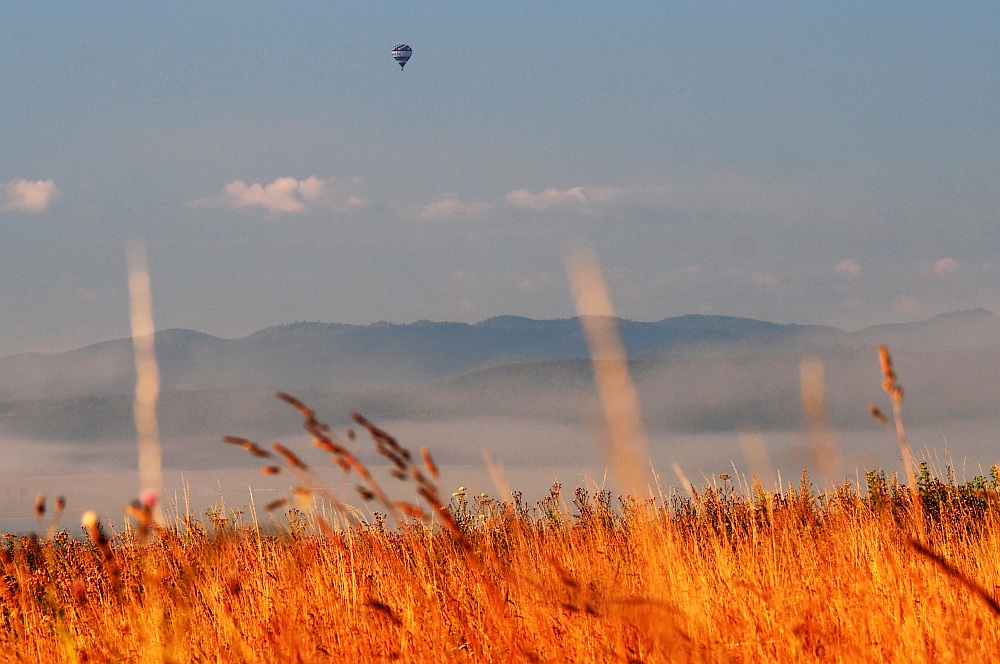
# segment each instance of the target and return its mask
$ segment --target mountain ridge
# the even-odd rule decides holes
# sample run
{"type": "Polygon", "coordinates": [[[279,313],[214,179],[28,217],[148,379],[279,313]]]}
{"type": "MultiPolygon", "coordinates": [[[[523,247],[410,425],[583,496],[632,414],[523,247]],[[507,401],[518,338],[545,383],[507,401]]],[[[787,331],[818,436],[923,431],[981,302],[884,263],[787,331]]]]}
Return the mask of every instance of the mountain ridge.
{"type": "MultiPolygon", "coordinates": [[[[438,383],[476,370],[503,365],[588,358],[589,352],[579,317],[540,320],[517,316],[497,316],[474,323],[423,320],[404,324],[381,322],[368,325],[300,321],[266,328],[230,340],[194,330],[170,328],[155,332],[163,391],[281,384],[291,388],[337,391],[410,388],[438,383]]],[[[1000,319],[986,309],[952,311],[921,321],[870,327],[851,332],[828,326],[775,323],[756,319],[691,313],[650,322],[615,319],[630,359],[724,352],[762,353],[833,346],[865,346],[877,340],[933,347],[957,344],[966,339],[973,343],[1000,346],[1000,319]]],[[[134,388],[132,340],[121,337],[54,354],[32,353],[0,357],[0,402],[26,399],[127,394],[134,388]]]]}
{"type": "MultiPolygon", "coordinates": [[[[231,340],[177,327],[155,333],[162,381],[160,411],[164,436],[181,436],[246,431],[284,432],[298,427],[297,417],[271,397],[276,388],[301,395],[347,422],[352,408],[380,418],[439,419],[490,416],[576,420],[595,406],[591,363],[579,318],[540,320],[503,315],[472,324],[424,321],[408,324],[378,323],[367,326],[305,322],[274,326],[231,340]]],[[[831,418],[838,427],[871,426],[868,405],[881,399],[876,344],[888,341],[907,392],[909,419],[974,418],[1000,414],[1000,400],[990,388],[1000,373],[1000,319],[984,309],[948,313],[922,321],[848,332],[831,327],[773,323],[735,317],[692,314],[650,322],[617,320],[650,427],[694,431],[800,427],[799,364],[804,357],[819,357],[825,364],[831,418]]],[[[57,354],[24,354],[0,359],[0,433],[41,439],[86,440],[132,438],[131,395],[134,386],[132,340],[124,337],[57,354]]]]}

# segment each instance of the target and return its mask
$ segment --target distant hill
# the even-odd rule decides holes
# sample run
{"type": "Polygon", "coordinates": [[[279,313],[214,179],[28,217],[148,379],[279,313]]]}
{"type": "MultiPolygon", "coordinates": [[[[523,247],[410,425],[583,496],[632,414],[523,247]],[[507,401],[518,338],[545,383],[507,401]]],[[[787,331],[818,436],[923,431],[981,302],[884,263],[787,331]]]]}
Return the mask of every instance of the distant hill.
{"type": "Polygon", "coordinates": [[[1000,339],[1000,319],[986,308],[948,312],[923,321],[907,323],[886,324],[869,327],[853,333],[851,337],[856,340],[893,343],[897,345],[939,348],[965,346],[995,345],[1000,339]]]}
{"type": "MultiPolygon", "coordinates": [[[[297,323],[269,328],[242,338],[222,339],[191,330],[173,329],[156,332],[156,347],[165,391],[275,384],[311,389],[346,390],[411,387],[441,380],[485,367],[516,363],[585,358],[589,355],[578,319],[536,320],[505,315],[475,324],[421,321],[405,325],[380,323],[364,326],[317,323],[297,323]]],[[[0,402],[18,399],[126,394],[133,386],[132,340],[118,339],[59,354],[27,354],[0,358],[0,402]]],[[[845,336],[844,331],[816,326],[782,325],[733,317],[691,315],[650,323],[619,320],[620,333],[631,356],[639,357],[710,345],[729,344],[773,345],[779,343],[829,341],[845,336]]]]}
{"type": "MultiPolygon", "coordinates": [[[[504,315],[475,324],[422,321],[405,325],[382,323],[364,326],[318,323],[296,323],[269,328],[239,339],[222,339],[194,331],[174,329],[155,333],[163,387],[160,411],[165,437],[256,431],[277,434],[297,428],[298,418],[272,397],[275,389],[292,391],[327,409],[336,424],[347,424],[350,409],[378,418],[432,418],[489,415],[578,419],[595,406],[590,363],[579,319],[539,320],[504,315]]],[[[853,332],[819,326],[786,325],[733,317],[688,315],[652,322],[618,321],[650,426],[693,431],[798,427],[802,424],[797,365],[806,354],[824,358],[832,417],[839,427],[870,425],[867,404],[881,399],[875,347],[881,341],[891,345],[913,418],[996,417],[1000,410],[995,381],[1000,372],[1000,319],[983,309],[945,314],[922,322],[879,326],[853,332]]],[[[130,397],[134,380],[131,339],[119,339],[60,354],[29,354],[0,358],[0,431],[44,439],[79,440],[133,437],[130,397]]]]}

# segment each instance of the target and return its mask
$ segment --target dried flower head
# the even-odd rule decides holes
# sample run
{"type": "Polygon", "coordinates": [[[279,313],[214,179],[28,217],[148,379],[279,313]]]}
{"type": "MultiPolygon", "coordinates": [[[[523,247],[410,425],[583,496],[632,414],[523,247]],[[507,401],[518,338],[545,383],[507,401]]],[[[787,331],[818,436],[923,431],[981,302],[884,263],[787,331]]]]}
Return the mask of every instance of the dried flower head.
{"type": "Polygon", "coordinates": [[[888,425],[888,417],[875,405],[873,404],[869,406],[870,413],[880,422],[885,425],[888,425]]]}
{"type": "Polygon", "coordinates": [[[440,481],[440,475],[439,470],[430,452],[427,447],[422,447],[420,451],[424,462],[425,467],[435,481],[440,481]]]}
{"type": "Polygon", "coordinates": [[[901,386],[897,384],[897,377],[894,371],[891,357],[886,345],[880,345],[878,350],[883,380],[882,386],[885,392],[892,398],[893,402],[897,404],[902,402],[903,398],[903,390],[901,386]]]}

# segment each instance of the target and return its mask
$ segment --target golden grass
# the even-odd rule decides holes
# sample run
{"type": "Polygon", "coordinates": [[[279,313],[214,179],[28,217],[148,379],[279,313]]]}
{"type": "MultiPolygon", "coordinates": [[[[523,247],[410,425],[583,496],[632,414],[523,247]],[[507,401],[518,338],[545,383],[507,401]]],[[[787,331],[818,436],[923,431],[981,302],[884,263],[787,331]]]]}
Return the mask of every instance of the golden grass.
{"type": "MultiPolygon", "coordinates": [[[[62,532],[48,539],[8,537],[0,551],[3,575],[0,653],[5,661],[54,662],[111,661],[321,662],[326,661],[549,661],[614,662],[985,661],[1000,651],[1000,529],[996,479],[981,486],[940,483],[923,470],[919,495],[929,509],[914,509],[911,489],[874,473],[866,497],[847,485],[818,496],[804,475],[801,484],[773,494],[755,486],[739,493],[728,475],[693,497],[641,502],[578,490],[569,504],[554,492],[534,506],[479,497],[470,505],[463,491],[444,507],[434,484],[390,435],[359,416],[358,420],[407,482],[414,482],[430,512],[397,500],[398,527],[381,520],[343,528],[338,518],[314,515],[304,522],[292,511],[292,527],[276,535],[221,517],[214,532],[190,520],[163,529],[153,521],[149,501],[129,507],[135,524],[110,540],[92,518],[87,525],[89,541],[75,541],[62,532]]],[[[283,395],[303,413],[307,424],[335,449],[341,444],[305,405],[283,395]]],[[[282,472],[309,470],[297,453],[276,445],[282,472]]],[[[322,491],[301,483],[290,498],[322,498],[322,491]]],[[[236,438],[228,439],[258,457],[263,449],[236,438]]],[[[347,470],[368,481],[351,454],[347,470]]],[[[385,491],[370,483],[370,500],[385,491]]],[[[434,464],[427,452],[422,456],[428,471],[434,464]]]]}

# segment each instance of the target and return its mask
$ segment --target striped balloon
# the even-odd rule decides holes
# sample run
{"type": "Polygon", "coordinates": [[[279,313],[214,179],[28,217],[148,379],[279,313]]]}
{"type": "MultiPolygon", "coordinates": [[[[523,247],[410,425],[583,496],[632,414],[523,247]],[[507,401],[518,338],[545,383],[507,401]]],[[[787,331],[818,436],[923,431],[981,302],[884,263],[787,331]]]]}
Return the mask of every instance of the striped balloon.
{"type": "Polygon", "coordinates": [[[410,46],[406,44],[399,44],[393,47],[392,52],[393,57],[400,66],[402,71],[412,54],[412,50],[410,46]]]}

